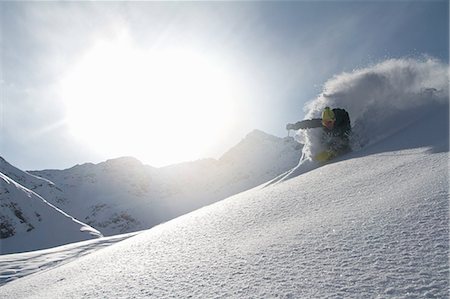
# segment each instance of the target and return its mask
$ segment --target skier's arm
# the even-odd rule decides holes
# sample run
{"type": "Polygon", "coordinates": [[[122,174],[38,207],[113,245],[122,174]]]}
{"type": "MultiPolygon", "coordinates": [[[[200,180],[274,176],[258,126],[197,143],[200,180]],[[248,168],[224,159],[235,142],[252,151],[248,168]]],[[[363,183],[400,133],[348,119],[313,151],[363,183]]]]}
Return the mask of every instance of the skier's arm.
{"type": "Polygon", "coordinates": [[[322,127],[322,123],[320,118],[318,119],[313,119],[300,121],[294,124],[287,124],[286,128],[289,130],[289,129],[296,130],[302,129],[315,128],[322,127]]]}

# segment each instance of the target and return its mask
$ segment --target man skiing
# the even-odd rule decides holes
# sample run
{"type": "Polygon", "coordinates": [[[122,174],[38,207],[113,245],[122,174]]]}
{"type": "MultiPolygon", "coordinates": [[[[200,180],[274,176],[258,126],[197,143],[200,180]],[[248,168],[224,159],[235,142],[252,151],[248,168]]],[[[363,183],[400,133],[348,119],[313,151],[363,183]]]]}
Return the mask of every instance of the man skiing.
{"type": "Polygon", "coordinates": [[[338,108],[330,109],[329,107],[325,107],[322,113],[322,118],[311,119],[300,121],[294,124],[290,123],[286,125],[286,130],[294,130],[323,127],[322,144],[325,146],[326,150],[316,155],[314,159],[318,161],[327,161],[352,150],[349,143],[349,138],[351,131],[350,119],[346,110],[338,108]]]}

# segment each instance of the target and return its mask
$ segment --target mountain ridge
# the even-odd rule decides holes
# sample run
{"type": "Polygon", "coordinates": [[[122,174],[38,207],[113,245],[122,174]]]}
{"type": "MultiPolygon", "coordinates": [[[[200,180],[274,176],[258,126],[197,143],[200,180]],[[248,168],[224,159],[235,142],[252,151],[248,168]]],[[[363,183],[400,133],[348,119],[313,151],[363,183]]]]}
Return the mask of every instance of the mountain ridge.
{"type": "Polygon", "coordinates": [[[21,184],[33,190],[54,205],[107,235],[132,232],[150,227],[201,207],[254,187],[290,168],[297,163],[300,156],[301,146],[292,139],[279,138],[255,129],[248,134],[235,146],[218,159],[201,159],[157,168],[144,164],[136,158],[127,156],[108,160],[98,163],[84,163],[62,170],[23,171],[11,165],[3,159],[0,165],[0,171],[6,171],[12,176],[20,178],[21,184]]]}
{"type": "Polygon", "coordinates": [[[0,253],[8,253],[37,250],[68,243],[81,241],[101,237],[101,233],[91,227],[69,215],[60,209],[50,203],[33,191],[24,187],[4,174],[0,172],[0,205],[2,212],[0,216],[1,221],[0,228],[1,237],[0,246],[0,253]]]}
{"type": "Polygon", "coordinates": [[[183,297],[296,298],[368,298],[372,297],[419,298],[430,297],[445,298],[448,293],[449,253],[448,202],[448,147],[441,147],[449,141],[446,132],[438,129],[448,122],[448,116],[440,112],[434,119],[425,118],[407,128],[340,159],[267,188],[255,188],[202,208],[152,228],[124,241],[56,268],[5,284],[0,289],[0,295],[18,298],[35,297],[76,297],[82,294],[85,298],[110,297],[183,297]],[[423,143],[410,139],[414,132],[427,135],[423,143]]]}

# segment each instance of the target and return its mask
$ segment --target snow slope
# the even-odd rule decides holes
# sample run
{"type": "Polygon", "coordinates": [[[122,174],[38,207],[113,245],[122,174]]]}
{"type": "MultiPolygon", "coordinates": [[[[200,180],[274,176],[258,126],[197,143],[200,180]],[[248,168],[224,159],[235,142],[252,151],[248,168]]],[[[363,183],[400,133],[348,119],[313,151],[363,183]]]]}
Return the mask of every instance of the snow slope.
{"type": "MultiPolygon", "coordinates": [[[[358,69],[350,73],[344,73],[336,76],[326,82],[322,93],[305,107],[306,112],[306,118],[320,117],[321,112],[325,106],[345,108],[351,117],[353,135],[352,146],[354,150],[374,143],[408,126],[435,109],[444,109],[448,103],[449,88],[448,65],[432,58],[414,59],[390,59],[369,67],[358,69]]],[[[312,129],[299,131],[298,139],[305,144],[304,152],[308,158],[322,151],[320,140],[321,136],[320,130],[312,129]]]]}
{"type": "Polygon", "coordinates": [[[17,168],[7,162],[4,158],[0,157],[0,172],[7,176],[19,184],[36,193],[46,199],[51,199],[50,202],[56,205],[60,204],[61,202],[65,200],[64,196],[64,192],[60,189],[52,182],[48,180],[41,177],[36,176],[30,173],[17,168]]]}
{"type": "Polygon", "coordinates": [[[2,254],[15,252],[28,251],[51,247],[72,242],[75,242],[100,237],[100,233],[91,227],[77,220],[50,204],[40,196],[34,192],[22,186],[7,176],[0,172],[0,203],[1,211],[0,218],[1,222],[0,227],[1,236],[0,243],[0,251],[2,254]]]}
{"type": "Polygon", "coordinates": [[[381,139],[368,143],[365,147],[335,161],[265,188],[255,188],[155,227],[136,236],[59,267],[19,279],[0,287],[0,297],[29,298],[153,298],[170,297],[221,298],[225,297],[244,298],[448,298],[449,270],[449,176],[448,172],[449,134],[448,103],[428,101],[425,114],[381,139]]]}
{"type": "MultiPolygon", "coordinates": [[[[320,118],[323,110],[326,106],[346,109],[349,113],[352,126],[351,145],[353,152],[377,142],[409,126],[413,123],[425,117],[433,118],[436,110],[448,111],[449,91],[448,66],[440,61],[429,57],[425,57],[421,59],[390,59],[374,65],[334,76],[324,84],[324,90],[320,95],[305,106],[306,119],[320,118]]],[[[311,157],[325,150],[321,144],[322,132],[321,128],[302,130],[297,131],[296,139],[304,144],[302,156],[297,166],[275,178],[266,184],[267,186],[287,180],[321,166],[321,163],[313,161],[311,157]]],[[[421,143],[421,134],[411,137],[421,143]]],[[[448,130],[446,124],[439,130],[448,130]]],[[[428,132],[423,135],[433,134],[435,132],[428,132]]],[[[401,149],[406,147],[400,144],[401,149]]]]}
{"type": "Polygon", "coordinates": [[[256,186],[293,167],[297,163],[302,147],[291,138],[280,138],[255,130],[247,135],[241,142],[227,152],[219,160],[208,159],[178,164],[161,168],[150,167],[133,158],[119,158],[96,164],[82,164],[66,170],[55,170],[33,171],[37,177],[21,172],[25,186],[32,188],[50,202],[75,217],[99,230],[105,235],[111,235],[145,229],[201,207],[256,186]],[[39,182],[39,177],[45,177],[51,184],[39,182]]]}
{"type": "Polygon", "coordinates": [[[0,286],[6,283],[34,273],[53,268],[62,264],[70,262],[88,254],[121,241],[137,234],[137,232],[127,234],[105,237],[54,247],[49,249],[37,250],[29,252],[10,254],[6,254],[0,255],[0,286]]]}

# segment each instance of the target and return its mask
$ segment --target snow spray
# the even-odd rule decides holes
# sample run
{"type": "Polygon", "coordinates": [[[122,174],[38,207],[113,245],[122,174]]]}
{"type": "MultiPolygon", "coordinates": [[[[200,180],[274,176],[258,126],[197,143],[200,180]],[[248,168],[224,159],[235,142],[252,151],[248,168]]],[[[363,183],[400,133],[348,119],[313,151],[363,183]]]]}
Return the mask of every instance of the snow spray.
{"type": "MultiPolygon", "coordinates": [[[[352,148],[356,150],[361,147],[378,141],[404,128],[434,109],[448,107],[449,87],[449,70],[448,65],[434,58],[426,58],[420,59],[404,58],[402,59],[390,59],[368,67],[336,75],[325,83],[321,94],[305,106],[306,119],[319,118],[324,107],[328,106],[332,108],[343,108],[347,110],[350,116],[352,125],[352,148]]],[[[304,153],[308,159],[323,150],[320,144],[321,130],[312,129],[298,131],[296,139],[300,142],[305,144],[304,153]]]]}

